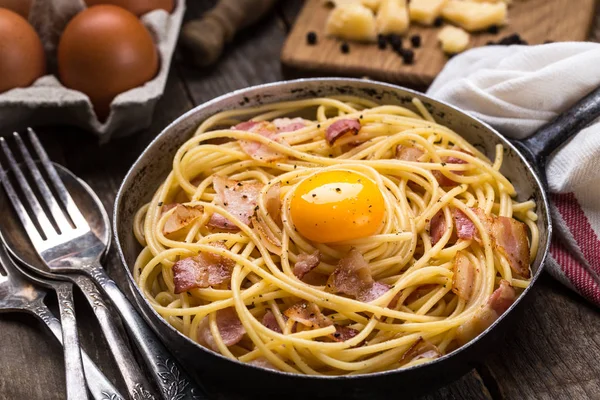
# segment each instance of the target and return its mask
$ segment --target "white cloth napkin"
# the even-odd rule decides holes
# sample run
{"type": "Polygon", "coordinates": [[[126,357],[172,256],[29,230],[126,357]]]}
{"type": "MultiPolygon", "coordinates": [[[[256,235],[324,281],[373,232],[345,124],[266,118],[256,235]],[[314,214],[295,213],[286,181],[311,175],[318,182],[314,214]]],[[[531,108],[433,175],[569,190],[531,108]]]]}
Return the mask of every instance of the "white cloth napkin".
{"type": "MultiPolygon", "coordinates": [[[[501,133],[512,138],[525,138],[600,85],[600,43],[574,42],[529,46],[490,46],[473,49],[451,59],[427,91],[429,95],[457,106],[495,127],[501,133]]],[[[548,270],[554,277],[600,307],[600,191],[600,120],[596,120],[551,156],[546,169],[553,207],[555,233],[550,252],[551,256],[548,270]]]]}

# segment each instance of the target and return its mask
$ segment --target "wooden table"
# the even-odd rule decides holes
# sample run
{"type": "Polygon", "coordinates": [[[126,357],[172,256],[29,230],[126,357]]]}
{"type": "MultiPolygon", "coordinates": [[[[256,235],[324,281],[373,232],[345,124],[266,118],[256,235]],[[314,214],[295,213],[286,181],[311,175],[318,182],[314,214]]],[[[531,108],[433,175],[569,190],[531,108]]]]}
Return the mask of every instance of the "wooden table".
{"type": "MultiPolygon", "coordinates": [[[[488,355],[484,362],[456,381],[423,397],[423,399],[600,399],[600,315],[598,310],[544,274],[538,282],[525,318],[499,347],[495,353],[488,355]]],[[[68,127],[38,127],[42,139],[54,160],[64,165],[89,183],[102,199],[107,210],[112,212],[114,198],[120,182],[133,162],[147,143],[169,123],[185,111],[212,98],[239,88],[283,79],[279,61],[279,53],[289,26],[302,3],[298,0],[284,0],[278,9],[253,28],[238,37],[218,65],[205,70],[189,67],[178,53],[173,63],[164,95],[158,104],[152,126],[135,136],[114,141],[99,147],[95,140],[84,132],[68,127]]],[[[63,351],[57,343],[31,316],[2,314],[0,318],[0,399],[64,399],[63,351]]],[[[103,337],[82,296],[75,297],[83,346],[118,387],[122,386],[103,337]]],[[[125,288],[125,279],[119,272],[117,257],[113,248],[107,264],[108,272],[125,288]]],[[[211,2],[189,1],[188,18],[197,17],[211,2]]]]}

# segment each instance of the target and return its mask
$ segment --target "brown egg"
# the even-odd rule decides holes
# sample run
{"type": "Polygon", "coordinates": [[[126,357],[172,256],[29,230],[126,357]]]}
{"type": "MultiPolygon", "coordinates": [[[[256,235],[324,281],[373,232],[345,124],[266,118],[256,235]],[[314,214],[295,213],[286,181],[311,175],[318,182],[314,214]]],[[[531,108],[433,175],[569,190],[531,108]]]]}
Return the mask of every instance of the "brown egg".
{"type": "Polygon", "coordinates": [[[149,31],[133,14],[122,8],[110,5],[100,5],[86,9],[75,16],[67,25],[60,39],[58,47],[58,66],[59,78],[65,86],[83,92],[90,98],[99,119],[104,119],[109,115],[111,101],[120,93],[142,85],[156,75],[158,68],[158,54],[149,31]]]}
{"type": "Polygon", "coordinates": [[[32,2],[32,0],[0,0],[0,8],[5,8],[17,13],[27,19],[28,17],[32,2]]]}
{"type": "Polygon", "coordinates": [[[118,6],[126,9],[138,16],[140,16],[148,12],[158,9],[162,9],[170,13],[171,13],[174,7],[174,0],[85,0],[86,4],[90,6],[101,4],[108,4],[118,6]]]}
{"type": "Polygon", "coordinates": [[[14,12],[6,9],[0,8],[0,93],[19,87],[28,87],[38,78],[44,75],[46,70],[46,62],[43,47],[40,39],[33,27],[21,16],[14,12]]]}

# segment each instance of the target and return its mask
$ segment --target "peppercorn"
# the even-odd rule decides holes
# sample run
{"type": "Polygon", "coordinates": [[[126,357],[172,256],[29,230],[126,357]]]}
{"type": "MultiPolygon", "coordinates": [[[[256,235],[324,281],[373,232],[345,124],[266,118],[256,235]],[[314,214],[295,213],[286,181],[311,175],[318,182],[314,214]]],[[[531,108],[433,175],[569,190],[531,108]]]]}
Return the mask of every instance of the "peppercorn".
{"type": "Polygon", "coordinates": [[[309,31],[311,32],[308,32],[306,37],[308,45],[315,45],[317,42],[317,35],[314,31],[309,31]]]}
{"type": "Polygon", "coordinates": [[[402,37],[399,35],[395,34],[392,34],[388,35],[388,41],[394,50],[398,51],[398,50],[402,48],[402,37]]]}
{"type": "Polygon", "coordinates": [[[417,34],[411,36],[410,40],[413,48],[419,48],[421,45],[421,36],[417,34]]]}
{"type": "Polygon", "coordinates": [[[496,24],[489,26],[487,30],[489,34],[498,34],[499,30],[499,28],[496,24]]]}
{"type": "Polygon", "coordinates": [[[381,34],[379,34],[378,37],[378,48],[382,50],[386,49],[387,43],[385,36],[381,34]]]}
{"type": "Polygon", "coordinates": [[[402,51],[401,55],[403,59],[404,64],[410,65],[408,64],[413,64],[414,60],[414,51],[409,49],[406,49],[402,51]]]}
{"type": "Polygon", "coordinates": [[[344,54],[346,54],[350,52],[350,48],[348,44],[349,43],[343,42],[340,47],[341,52],[344,54]]]}
{"type": "Polygon", "coordinates": [[[434,21],[433,25],[436,27],[440,27],[443,23],[443,18],[438,16],[434,21]]]}

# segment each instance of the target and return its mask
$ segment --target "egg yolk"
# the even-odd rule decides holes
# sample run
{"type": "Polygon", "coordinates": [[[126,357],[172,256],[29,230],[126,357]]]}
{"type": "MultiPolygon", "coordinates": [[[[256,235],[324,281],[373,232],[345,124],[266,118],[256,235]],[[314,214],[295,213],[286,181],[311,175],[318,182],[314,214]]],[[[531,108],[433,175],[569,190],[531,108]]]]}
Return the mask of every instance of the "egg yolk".
{"type": "Polygon", "coordinates": [[[362,238],[374,234],[381,225],[385,211],[384,198],[378,186],[368,177],[357,172],[332,170],[318,173],[307,178],[299,184],[292,195],[290,206],[291,217],[298,232],[307,239],[321,243],[329,243],[362,238]]]}

